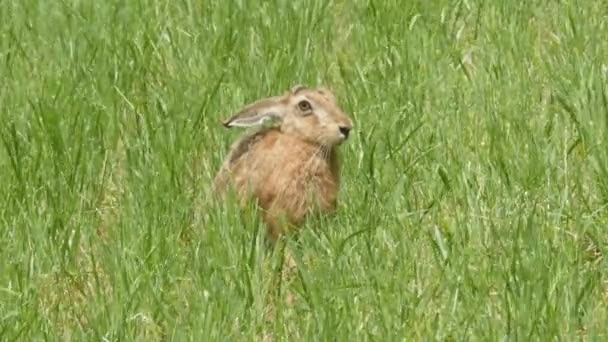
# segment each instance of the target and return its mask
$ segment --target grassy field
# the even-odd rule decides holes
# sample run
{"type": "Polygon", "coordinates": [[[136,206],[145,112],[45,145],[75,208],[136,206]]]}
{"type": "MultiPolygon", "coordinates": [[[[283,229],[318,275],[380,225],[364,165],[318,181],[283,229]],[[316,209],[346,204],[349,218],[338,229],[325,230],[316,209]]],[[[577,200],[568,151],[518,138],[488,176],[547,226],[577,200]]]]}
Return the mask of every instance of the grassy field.
{"type": "Polygon", "coordinates": [[[326,1],[61,1],[0,1],[0,332],[0,340],[146,341],[191,340],[399,341],[404,340],[607,340],[608,334],[608,233],[608,7],[603,1],[447,1],[346,0],[326,1]],[[297,238],[288,240],[285,249],[266,249],[255,207],[240,212],[235,203],[216,204],[208,197],[211,181],[230,145],[242,131],[224,129],[219,122],[251,100],[281,93],[296,83],[331,86],[357,125],[348,143],[343,146],[343,185],[338,215],[309,221],[297,238]],[[277,283],[277,273],[286,252],[297,260],[297,273],[277,283]]]}

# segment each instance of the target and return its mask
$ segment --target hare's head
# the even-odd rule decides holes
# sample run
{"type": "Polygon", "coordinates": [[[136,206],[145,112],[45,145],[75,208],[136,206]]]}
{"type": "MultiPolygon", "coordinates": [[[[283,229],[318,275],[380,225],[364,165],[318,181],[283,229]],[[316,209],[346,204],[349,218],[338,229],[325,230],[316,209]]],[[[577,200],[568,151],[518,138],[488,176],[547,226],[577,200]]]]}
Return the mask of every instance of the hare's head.
{"type": "Polygon", "coordinates": [[[349,133],[353,126],[352,120],[340,108],[335,97],[331,91],[325,88],[319,88],[313,89],[302,86],[296,86],[282,96],[271,97],[257,101],[248,105],[229,119],[223,122],[226,127],[246,127],[259,125],[268,119],[278,119],[280,123],[280,128],[282,132],[304,140],[310,142],[325,146],[335,146],[340,144],[348,138],[349,133]]]}

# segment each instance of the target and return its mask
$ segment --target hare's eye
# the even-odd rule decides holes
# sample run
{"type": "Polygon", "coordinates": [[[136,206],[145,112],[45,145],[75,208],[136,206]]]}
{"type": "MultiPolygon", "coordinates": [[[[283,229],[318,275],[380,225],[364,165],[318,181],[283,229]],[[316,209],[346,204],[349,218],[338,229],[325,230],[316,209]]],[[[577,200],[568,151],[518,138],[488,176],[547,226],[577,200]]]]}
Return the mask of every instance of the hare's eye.
{"type": "Polygon", "coordinates": [[[310,111],[312,108],[310,102],[306,101],[307,100],[303,100],[298,103],[298,105],[299,109],[304,112],[310,111]]]}

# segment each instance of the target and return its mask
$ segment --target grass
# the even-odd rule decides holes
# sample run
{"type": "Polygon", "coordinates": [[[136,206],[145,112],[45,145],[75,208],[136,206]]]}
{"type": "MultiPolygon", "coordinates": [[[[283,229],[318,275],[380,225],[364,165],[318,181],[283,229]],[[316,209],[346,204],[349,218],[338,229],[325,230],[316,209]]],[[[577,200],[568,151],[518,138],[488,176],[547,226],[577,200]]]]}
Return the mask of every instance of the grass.
{"type": "Polygon", "coordinates": [[[608,336],[608,266],[606,259],[608,212],[608,8],[601,1],[371,1],[160,1],[23,1],[2,1],[0,11],[0,199],[0,340],[301,340],[605,340],[608,336]],[[297,83],[330,85],[356,123],[356,131],[343,149],[343,186],[338,216],[310,220],[297,239],[287,240],[286,251],[265,249],[256,208],[240,211],[234,202],[219,207],[209,200],[210,183],[237,132],[226,130],[218,123],[249,101],[282,92],[297,83]],[[274,276],[286,252],[298,262],[297,274],[277,285],[274,276]],[[284,302],[288,293],[296,299],[291,305],[284,302]]]}

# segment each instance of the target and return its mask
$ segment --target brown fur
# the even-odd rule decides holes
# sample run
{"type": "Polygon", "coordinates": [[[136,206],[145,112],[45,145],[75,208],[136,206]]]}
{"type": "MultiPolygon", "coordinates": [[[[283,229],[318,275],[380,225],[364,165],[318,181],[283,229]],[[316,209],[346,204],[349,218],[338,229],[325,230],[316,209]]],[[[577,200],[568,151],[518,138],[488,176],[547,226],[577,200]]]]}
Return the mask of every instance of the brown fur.
{"type": "Polygon", "coordinates": [[[283,97],[276,97],[260,101],[248,106],[228,121],[244,116],[248,120],[268,108],[273,107],[272,113],[278,111],[281,122],[280,126],[263,129],[245,136],[234,144],[215,181],[215,187],[221,195],[232,185],[242,201],[256,200],[263,211],[263,219],[267,223],[269,236],[273,241],[290,229],[301,225],[310,213],[330,214],[336,210],[340,179],[337,146],[346,138],[339,135],[339,126],[352,128],[352,122],[337,105],[333,94],[325,89],[311,90],[301,87],[297,87],[283,97]],[[294,95],[303,93],[312,104],[310,112],[298,113],[297,104],[303,98],[295,99],[294,95]],[[261,103],[262,108],[255,108],[261,103]]]}

